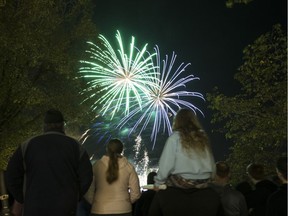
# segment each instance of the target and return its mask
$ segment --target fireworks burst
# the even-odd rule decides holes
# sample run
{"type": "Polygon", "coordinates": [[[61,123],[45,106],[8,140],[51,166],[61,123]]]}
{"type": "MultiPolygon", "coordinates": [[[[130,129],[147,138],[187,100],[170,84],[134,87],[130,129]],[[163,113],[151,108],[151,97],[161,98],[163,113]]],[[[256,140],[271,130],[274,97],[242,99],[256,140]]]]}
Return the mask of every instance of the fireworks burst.
{"type": "Polygon", "coordinates": [[[171,118],[175,115],[179,108],[185,107],[195,111],[193,112],[199,111],[203,115],[202,111],[193,104],[183,99],[187,97],[197,97],[204,100],[202,93],[181,90],[186,87],[186,84],[194,80],[198,80],[200,78],[195,77],[191,74],[187,76],[181,77],[182,74],[190,64],[181,63],[175,71],[173,67],[177,56],[173,52],[170,62],[167,54],[161,65],[160,51],[156,45],[155,50],[157,54],[156,63],[156,67],[153,68],[155,77],[154,84],[146,87],[147,89],[142,96],[143,105],[140,107],[134,107],[130,113],[123,118],[121,120],[118,125],[119,128],[123,127],[128,122],[132,120],[136,122],[130,131],[131,134],[141,125],[139,134],[141,134],[146,128],[149,122],[153,122],[151,137],[150,137],[153,142],[153,149],[162,124],[164,133],[167,129],[169,135],[172,133],[171,118]]]}
{"type": "MultiPolygon", "coordinates": [[[[97,109],[97,113],[109,120],[108,124],[111,126],[113,117],[115,126],[107,128],[107,131],[102,131],[94,128],[93,134],[98,134],[100,140],[109,137],[109,131],[114,130],[121,130],[129,128],[128,136],[135,132],[134,136],[140,136],[148,126],[152,126],[150,138],[153,143],[153,149],[157,140],[157,136],[161,130],[169,135],[172,133],[171,120],[178,110],[185,107],[190,109],[203,115],[202,111],[190,102],[192,97],[196,97],[204,100],[203,94],[197,92],[187,91],[186,86],[189,82],[200,79],[191,74],[185,76],[184,73],[186,69],[190,64],[181,63],[177,68],[175,65],[177,55],[173,52],[170,58],[167,54],[164,60],[161,59],[159,48],[156,46],[152,54],[147,51],[147,44],[141,49],[135,48],[135,40],[133,36],[130,43],[128,54],[126,53],[121,36],[118,30],[116,36],[118,48],[115,52],[112,46],[103,35],[99,36],[100,45],[97,45],[91,42],[86,42],[90,45],[90,49],[86,51],[89,55],[89,61],[80,61],[84,66],[80,68],[81,77],[89,80],[87,87],[82,93],[88,95],[85,100],[95,100],[91,110],[97,109]],[[117,118],[114,117],[117,112],[117,118]]],[[[105,123],[100,124],[105,125],[105,123]]]]}
{"type": "Polygon", "coordinates": [[[141,49],[137,49],[135,46],[135,40],[133,36],[130,45],[129,54],[126,55],[121,36],[119,31],[117,31],[116,37],[119,47],[116,52],[106,38],[102,35],[99,35],[100,45],[97,45],[91,42],[87,42],[91,47],[86,52],[90,54],[90,61],[79,61],[86,65],[80,68],[80,72],[84,78],[91,79],[88,83],[89,87],[83,90],[83,93],[90,93],[86,100],[95,100],[93,107],[93,111],[100,106],[100,111],[103,115],[107,113],[111,114],[111,119],[114,117],[115,113],[124,107],[125,114],[129,114],[130,107],[136,104],[141,109],[143,103],[141,97],[142,93],[147,94],[147,86],[154,86],[156,81],[155,70],[152,59],[157,53],[149,54],[146,49],[147,44],[141,49]],[[98,86],[101,90],[96,90],[98,86]],[[99,99],[99,95],[102,95],[99,99]]]}

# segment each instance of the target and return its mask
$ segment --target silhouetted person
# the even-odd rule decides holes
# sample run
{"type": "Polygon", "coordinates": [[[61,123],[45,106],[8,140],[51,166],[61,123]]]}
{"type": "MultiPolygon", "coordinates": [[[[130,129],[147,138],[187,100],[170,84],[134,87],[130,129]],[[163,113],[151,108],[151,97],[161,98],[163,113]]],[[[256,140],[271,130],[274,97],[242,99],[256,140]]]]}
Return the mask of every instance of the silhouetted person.
{"type": "Polygon", "coordinates": [[[15,199],[13,210],[14,215],[21,215],[21,210],[23,210],[23,216],[71,216],[76,214],[77,203],[88,189],[92,180],[92,167],[87,153],[75,139],[65,135],[64,128],[64,118],[60,111],[52,109],[47,111],[44,120],[44,133],[40,135],[31,138],[19,146],[9,161],[7,169],[7,185],[8,189],[15,199]]]}
{"type": "Polygon", "coordinates": [[[255,189],[253,190],[245,196],[247,204],[248,209],[250,213],[250,215],[257,216],[264,216],[265,214],[267,198],[277,189],[277,185],[275,184],[271,181],[265,178],[264,170],[264,166],[260,164],[253,163],[247,166],[247,173],[248,175],[255,187],[255,189]]]}
{"type": "Polygon", "coordinates": [[[235,186],[235,189],[240,192],[245,196],[253,190],[253,189],[249,182],[247,181],[243,181],[239,183],[235,186]]]}
{"type": "Polygon", "coordinates": [[[276,167],[276,171],[279,178],[282,183],[282,184],[277,191],[272,194],[268,199],[267,205],[266,216],[287,216],[287,156],[282,156],[277,160],[276,167]]]}
{"type": "MultiPolygon", "coordinates": [[[[156,192],[157,191],[152,190],[148,190],[143,192],[142,191],[141,197],[137,201],[135,205],[135,209],[134,216],[147,216],[150,208],[150,206],[156,192]]],[[[156,172],[150,172],[147,177],[147,184],[154,184],[154,176],[158,175],[157,174],[156,172]]]]}
{"type": "Polygon", "coordinates": [[[246,202],[244,195],[240,192],[234,189],[230,183],[229,185],[230,175],[230,168],[227,163],[223,161],[220,161],[216,163],[216,174],[214,180],[209,186],[212,188],[220,195],[221,199],[222,206],[222,210],[219,215],[228,216],[247,216],[248,212],[246,202]]]}

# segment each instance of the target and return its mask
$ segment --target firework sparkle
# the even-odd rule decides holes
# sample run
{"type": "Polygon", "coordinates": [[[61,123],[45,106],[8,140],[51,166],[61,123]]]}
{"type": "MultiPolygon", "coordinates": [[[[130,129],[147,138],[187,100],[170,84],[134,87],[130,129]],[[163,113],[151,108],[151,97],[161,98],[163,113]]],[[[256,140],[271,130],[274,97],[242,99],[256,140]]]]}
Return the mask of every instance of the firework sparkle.
{"type": "Polygon", "coordinates": [[[202,94],[198,92],[193,92],[185,90],[186,84],[194,80],[199,80],[199,78],[191,74],[187,76],[182,76],[185,70],[190,64],[181,63],[174,71],[174,66],[177,55],[173,52],[170,61],[168,56],[161,62],[160,50],[157,45],[155,48],[156,54],[156,66],[153,68],[155,77],[153,85],[147,86],[147,89],[142,96],[143,105],[140,107],[134,107],[131,112],[123,117],[117,126],[120,128],[127,124],[127,122],[135,120],[135,124],[130,131],[131,134],[140,126],[139,135],[145,130],[150,122],[153,122],[151,137],[150,137],[153,142],[153,149],[157,139],[157,135],[160,131],[162,126],[164,134],[166,130],[170,136],[171,132],[172,134],[171,119],[179,109],[185,107],[191,109],[196,113],[197,111],[204,115],[202,111],[190,102],[183,100],[189,97],[197,97],[205,100],[202,94]]]}
{"type": "Polygon", "coordinates": [[[83,90],[83,93],[90,93],[88,97],[84,100],[95,100],[93,107],[93,111],[100,106],[100,112],[103,116],[108,112],[111,116],[111,120],[120,109],[124,108],[126,114],[128,114],[131,106],[135,106],[135,103],[141,109],[143,103],[141,96],[143,94],[147,94],[147,86],[155,85],[157,76],[153,73],[157,72],[154,67],[152,59],[157,53],[150,54],[147,50],[147,44],[141,49],[135,48],[135,39],[132,35],[128,55],[125,51],[124,45],[119,31],[117,31],[116,38],[119,46],[116,52],[112,46],[104,36],[100,34],[99,39],[101,44],[97,45],[91,42],[86,42],[90,45],[90,49],[85,52],[90,54],[90,61],[81,60],[80,62],[85,65],[79,71],[82,77],[90,80],[87,88],[83,90]],[[96,90],[98,86],[101,90],[96,90]],[[101,98],[96,98],[101,94],[101,98]]]}

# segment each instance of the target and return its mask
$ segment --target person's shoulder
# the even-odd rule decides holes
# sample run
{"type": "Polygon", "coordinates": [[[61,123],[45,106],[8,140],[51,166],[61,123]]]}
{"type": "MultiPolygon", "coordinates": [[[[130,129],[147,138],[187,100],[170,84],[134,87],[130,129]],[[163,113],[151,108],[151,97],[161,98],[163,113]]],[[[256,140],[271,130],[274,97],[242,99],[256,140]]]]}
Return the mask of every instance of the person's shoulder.
{"type": "Polygon", "coordinates": [[[22,144],[24,144],[32,142],[35,140],[41,139],[46,137],[44,136],[47,134],[43,133],[41,134],[37,134],[33,135],[24,141],[22,144]]]}
{"type": "Polygon", "coordinates": [[[80,142],[74,138],[68,135],[63,132],[55,131],[47,131],[49,132],[45,132],[42,134],[35,136],[36,140],[37,138],[44,139],[49,139],[53,137],[58,139],[62,139],[67,141],[72,142],[76,144],[79,144],[80,146],[80,142]]]}
{"type": "Polygon", "coordinates": [[[223,193],[224,188],[225,187],[214,182],[209,182],[208,184],[209,188],[213,189],[215,191],[220,195],[223,193]]]}
{"type": "Polygon", "coordinates": [[[108,158],[106,158],[103,156],[102,158],[95,160],[92,166],[93,171],[95,171],[99,169],[102,169],[104,167],[108,167],[108,158]]]}
{"type": "Polygon", "coordinates": [[[177,140],[180,138],[180,133],[177,131],[174,132],[168,137],[167,141],[171,141],[169,142],[177,140]]]}
{"type": "Polygon", "coordinates": [[[227,190],[227,194],[232,195],[230,196],[241,197],[242,198],[243,197],[244,199],[244,195],[239,191],[238,191],[235,189],[231,187],[227,190]]]}
{"type": "Polygon", "coordinates": [[[27,139],[23,142],[22,142],[18,148],[20,150],[21,150],[23,156],[23,158],[25,154],[28,147],[29,145],[30,147],[30,144],[39,141],[37,140],[41,140],[44,134],[40,134],[32,136],[31,137],[27,139]]]}
{"type": "Polygon", "coordinates": [[[259,188],[265,188],[270,190],[273,191],[277,190],[278,186],[273,182],[267,179],[265,179],[261,181],[256,184],[256,189],[259,188]]]}
{"type": "Polygon", "coordinates": [[[86,152],[86,150],[83,146],[78,140],[73,137],[70,136],[66,134],[63,134],[59,133],[59,139],[63,139],[63,141],[65,141],[68,145],[68,143],[73,145],[75,148],[79,149],[80,153],[80,155],[84,155],[82,154],[86,152]]]}
{"type": "Polygon", "coordinates": [[[134,169],[134,165],[130,162],[129,161],[124,155],[120,160],[122,163],[123,164],[126,166],[130,166],[129,167],[134,169]]]}
{"type": "Polygon", "coordinates": [[[179,131],[175,131],[169,136],[172,137],[179,137],[180,136],[180,132],[179,131]]]}
{"type": "Polygon", "coordinates": [[[61,135],[66,138],[70,140],[72,142],[74,142],[82,146],[80,142],[76,139],[75,138],[70,136],[66,134],[59,134],[61,137],[61,135]]]}
{"type": "Polygon", "coordinates": [[[270,204],[280,203],[282,201],[286,199],[287,201],[287,191],[285,192],[280,190],[276,190],[278,191],[273,192],[268,198],[267,202],[270,204]]]}
{"type": "Polygon", "coordinates": [[[283,185],[279,186],[277,190],[273,192],[270,196],[270,198],[277,199],[279,198],[282,199],[282,197],[286,197],[287,200],[287,184],[281,184],[283,185]]]}
{"type": "Polygon", "coordinates": [[[104,154],[101,158],[95,161],[93,166],[100,166],[98,165],[103,164],[108,165],[109,161],[109,157],[105,155],[104,154]]]}
{"type": "Polygon", "coordinates": [[[243,194],[235,189],[231,187],[225,187],[225,190],[223,192],[223,199],[228,202],[232,202],[238,200],[238,201],[241,200],[245,200],[245,198],[243,194]]]}
{"type": "Polygon", "coordinates": [[[128,160],[125,156],[122,156],[119,161],[119,167],[121,168],[125,168],[129,170],[130,171],[135,171],[135,169],[134,165],[130,162],[128,160]]]}
{"type": "Polygon", "coordinates": [[[264,179],[260,181],[256,184],[263,185],[271,185],[276,186],[276,184],[270,180],[268,179],[264,179]]]}

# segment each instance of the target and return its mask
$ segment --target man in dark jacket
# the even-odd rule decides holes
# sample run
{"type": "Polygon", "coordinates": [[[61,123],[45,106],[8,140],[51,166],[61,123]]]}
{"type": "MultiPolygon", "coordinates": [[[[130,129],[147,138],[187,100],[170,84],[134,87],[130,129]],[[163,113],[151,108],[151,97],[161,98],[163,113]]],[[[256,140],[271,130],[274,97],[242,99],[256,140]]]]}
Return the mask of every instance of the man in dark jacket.
{"type": "Polygon", "coordinates": [[[240,192],[234,189],[230,183],[229,185],[230,177],[230,169],[229,165],[225,162],[224,161],[220,161],[216,163],[216,174],[213,182],[208,185],[213,189],[220,195],[222,207],[218,214],[219,215],[224,216],[222,215],[229,216],[248,216],[248,213],[246,201],[244,195],[240,192]]]}
{"type": "MultiPolygon", "coordinates": [[[[140,198],[136,201],[135,205],[134,214],[136,216],[147,216],[150,208],[150,206],[156,192],[157,191],[151,190],[146,190],[148,191],[143,191],[140,198]]],[[[147,183],[148,185],[152,185],[155,183],[154,178],[157,174],[157,173],[153,171],[154,172],[150,172],[147,177],[147,183]]]]}
{"type": "Polygon", "coordinates": [[[248,175],[255,187],[255,189],[245,195],[247,206],[250,212],[250,215],[255,216],[265,216],[266,204],[268,198],[272,193],[276,191],[277,187],[278,186],[271,181],[267,179],[265,179],[264,166],[260,164],[254,163],[253,163],[247,166],[247,173],[248,175]]]}
{"type": "Polygon", "coordinates": [[[57,110],[47,110],[44,121],[44,134],[33,137],[21,145],[15,152],[8,163],[7,172],[7,186],[15,200],[14,211],[16,215],[22,212],[24,216],[71,216],[76,214],[77,203],[88,189],[91,183],[93,177],[91,164],[87,153],[75,139],[65,135],[64,128],[64,119],[61,112],[57,110]]]}
{"type": "Polygon", "coordinates": [[[266,216],[287,216],[287,156],[282,156],[277,160],[276,167],[276,171],[279,178],[282,184],[281,185],[278,190],[271,195],[268,199],[266,212],[266,216]]]}

